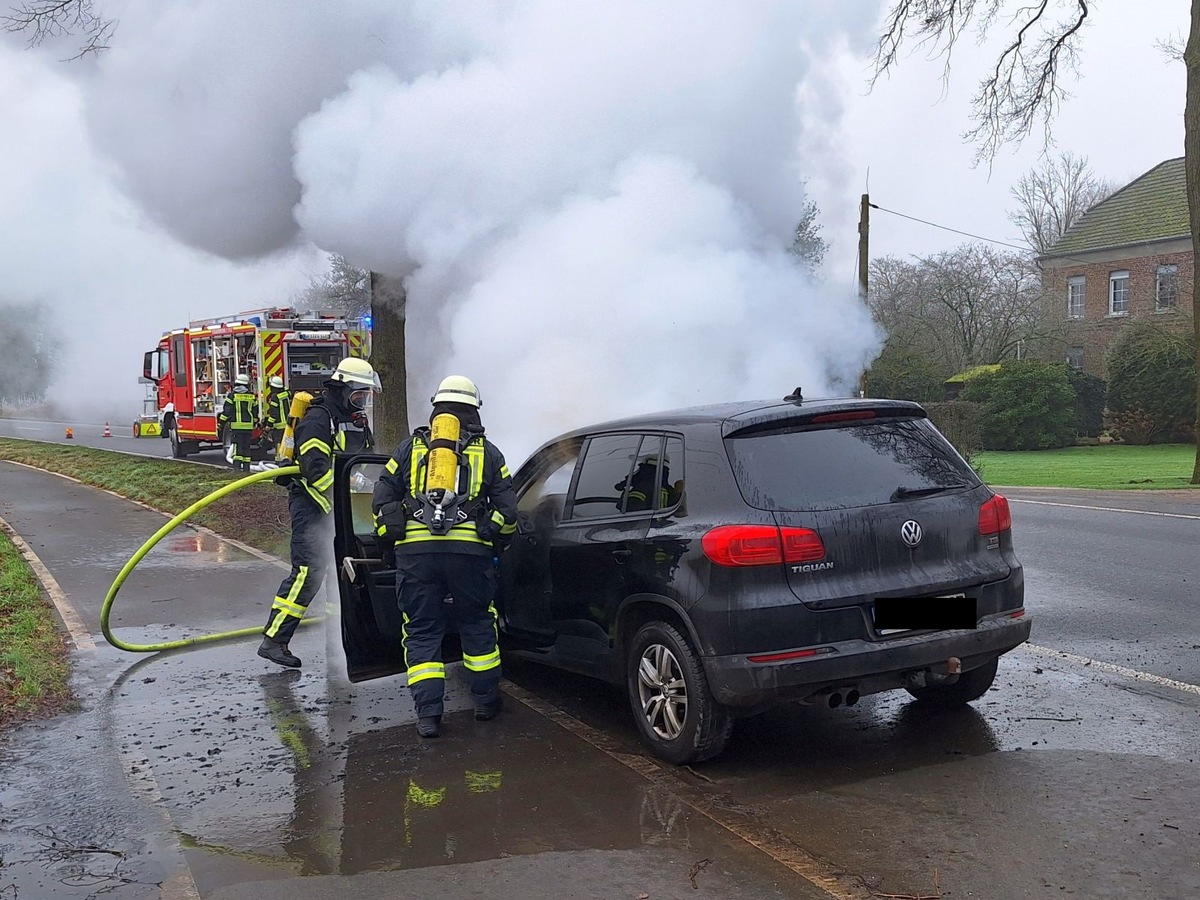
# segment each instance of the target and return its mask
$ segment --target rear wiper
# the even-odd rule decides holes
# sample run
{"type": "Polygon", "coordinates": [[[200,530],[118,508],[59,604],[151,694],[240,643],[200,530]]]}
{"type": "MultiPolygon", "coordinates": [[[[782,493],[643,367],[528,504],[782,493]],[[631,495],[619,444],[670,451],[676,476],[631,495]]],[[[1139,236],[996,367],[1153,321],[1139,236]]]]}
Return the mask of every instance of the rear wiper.
{"type": "Polygon", "coordinates": [[[957,482],[952,484],[920,488],[910,488],[900,485],[891,495],[890,502],[895,502],[905,499],[930,496],[954,490],[966,488],[971,486],[964,482],[957,482]]]}

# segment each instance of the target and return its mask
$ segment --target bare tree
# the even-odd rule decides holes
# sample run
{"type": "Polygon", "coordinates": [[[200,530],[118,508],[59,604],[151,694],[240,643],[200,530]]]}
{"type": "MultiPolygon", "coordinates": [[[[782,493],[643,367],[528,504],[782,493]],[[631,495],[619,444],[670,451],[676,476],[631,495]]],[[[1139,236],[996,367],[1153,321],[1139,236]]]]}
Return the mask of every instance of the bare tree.
{"type": "Polygon", "coordinates": [[[0,17],[4,29],[11,33],[26,33],[28,46],[33,47],[64,35],[77,35],[82,41],[78,51],[71,59],[77,59],[107,49],[117,24],[115,19],[105,18],[96,11],[93,0],[30,0],[10,8],[9,13],[0,17]]]}
{"type": "Polygon", "coordinates": [[[1026,241],[1037,255],[1044,254],[1090,209],[1115,191],[1116,186],[1096,176],[1090,168],[1086,157],[1075,156],[1070,151],[1045,157],[1041,165],[1026,172],[1010,192],[1018,207],[1008,218],[1020,229],[1026,241]]]}
{"type": "Polygon", "coordinates": [[[817,221],[820,211],[815,202],[809,200],[804,206],[801,217],[794,231],[793,242],[789,251],[797,260],[803,269],[811,275],[815,275],[822,264],[829,245],[827,240],[820,234],[821,224],[817,221]]]}
{"type": "MultiPolygon", "coordinates": [[[[1088,0],[898,0],[894,0],[877,47],[874,81],[898,63],[900,50],[910,38],[945,55],[948,77],[952,50],[973,20],[982,34],[1002,17],[1010,35],[991,72],[981,81],[973,102],[973,126],[966,135],[977,143],[977,159],[993,159],[1003,144],[1022,141],[1039,121],[1043,123],[1048,146],[1050,122],[1065,95],[1059,83],[1061,73],[1074,67],[1083,25],[1091,12],[1088,0]]],[[[1200,0],[1192,0],[1189,33],[1182,57],[1187,70],[1184,121],[1185,164],[1194,258],[1200,260],[1200,0]]],[[[1197,450],[1191,483],[1200,485],[1200,278],[1194,278],[1192,303],[1197,352],[1197,450]]]]}
{"type": "Polygon", "coordinates": [[[1037,339],[1042,322],[1041,297],[1036,270],[1029,258],[1019,253],[999,252],[981,243],[967,243],[955,249],[910,262],[890,257],[872,261],[869,302],[876,320],[887,333],[891,352],[909,355],[923,353],[948,374],[982,364],[991,364],[1018,357],[1022,344],[1037,339]]]}
{"type": "Polygon", "coordinates": [[[1016,5],[1014,13],[1005,17],[1014,31],[989,74],[982,80],[972,101],[974,125],[964,136],[978,144],[977,159],[992,159],[1003,144],[1024,139],[1039,121],[1043,123],[1048,143],[1050,122],[1066,94],[1059,82],[1063,70],[1074,70],[1081,30],[1089,14],[1089,0],[1034,0],[1026,5],[1011,4],[1008,0],[897,0],[891,9],[876,51],[876,71],[872,83],[898,62],[899,52],[911,32],[919,46],[942,47],[948,73],[953,49],[974,18],[979,34],[987,32],[1009,5],[1016,5]],[[1062,20],[1051,17],[1050,6],[1066,6],[1070,12],[1062,20]]]}
{"type": "Polygon", "coordinates": [[[0,403],[20,407],[44,401],[54,370],[53,365],[59,346],[55,330],[44,308],[34,302],[0,304],[0,403]]]}
{"type": "Polygon", "coordinates": [[[371,308],[370,271],[355,267],[342,255],[334,254],[330,256],[330,268],[328,272],[312,278],[309,285],[294,297],[293,302],[306,310],[331,309],[352,318],[359,318],[369,315],[371,308]]]}

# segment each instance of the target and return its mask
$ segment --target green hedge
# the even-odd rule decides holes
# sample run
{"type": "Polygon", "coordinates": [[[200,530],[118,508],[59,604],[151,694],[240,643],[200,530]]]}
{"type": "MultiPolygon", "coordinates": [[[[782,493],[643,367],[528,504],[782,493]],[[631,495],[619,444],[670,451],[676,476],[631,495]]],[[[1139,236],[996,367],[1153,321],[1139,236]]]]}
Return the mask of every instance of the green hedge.
{"type": "Polygon", "coordinates": [[[1075,394],[1064,364],[1048,364],[1032,360],[1005,363],[998,371],[978,375],[967,381],[960,399],[982,404],[981,431],[984,450],[1039,450],[1071,446],[1075,437],[1075,394]]]}

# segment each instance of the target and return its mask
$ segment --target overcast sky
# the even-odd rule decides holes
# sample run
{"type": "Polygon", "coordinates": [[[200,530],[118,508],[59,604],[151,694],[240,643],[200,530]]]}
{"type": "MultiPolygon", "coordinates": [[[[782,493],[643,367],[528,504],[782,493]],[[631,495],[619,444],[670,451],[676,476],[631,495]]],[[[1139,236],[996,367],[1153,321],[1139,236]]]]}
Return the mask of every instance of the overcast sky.
{"type": "MultiPolygon", "coordinates": [[[[521,3],[359,3],[205,0],[187,3],[100,2],[121,19],[110,50],[99,59],[65,64],[69,43],[30,52],[12,37],[0,40],[0,273],[0,302],[37,301],[54,310],[68,347],[54,397],[104,408],[103,417],[131,420],[139,400],[140,353],[184,320],[284,302],[322,268],[323,248],[380,270],[409,275],[415,401],[450,369],[474,376],[491,402],[485,409],[518,446],[587,417],[683,403],[782,394],[800,382],[835,391],[874,353],[879,340],[853,296],[859,195],[867,190],[878,205],[974,234],[1020,243],[1007,217],[1011,184],[1039,160],[1040,134],[979,168],[961,137],[978,77],[995,57],[996,35],[977,46],[972,33],[956,50],[947,86],[942,64],[917,49],[868,93],[869,56],[886,4],[835,0],[723,3],[521,3]],[[823,285],[806,284],[784,263],[788,223],[803,200],[801,181],[820,206],[830,249],[823,285]]],[[[1183,68],[1154,45],[1187,30],[1187,0],[1098,1],[1084,38],[1079,75],[1053,127],[1058,149],[1086,156],[1099,175],[1122,184],[1182,150],[1183,68]]],[[[968,238],[873,211],[871,256],[934,254],[968,238]]]]}

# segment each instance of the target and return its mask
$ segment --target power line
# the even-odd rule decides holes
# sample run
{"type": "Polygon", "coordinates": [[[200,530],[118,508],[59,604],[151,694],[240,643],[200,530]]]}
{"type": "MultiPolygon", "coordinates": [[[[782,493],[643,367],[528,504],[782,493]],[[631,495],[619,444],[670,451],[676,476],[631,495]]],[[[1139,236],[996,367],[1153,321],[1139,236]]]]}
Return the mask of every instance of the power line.
{"type": "Polygon", "coordinates": [[[1024,252],[1030,252],[1034,248],[1027,246],[1021,246],[963,231],[892,210],[870,203],[872,208],[939,229],[1017,250],[1024,252]]]}

